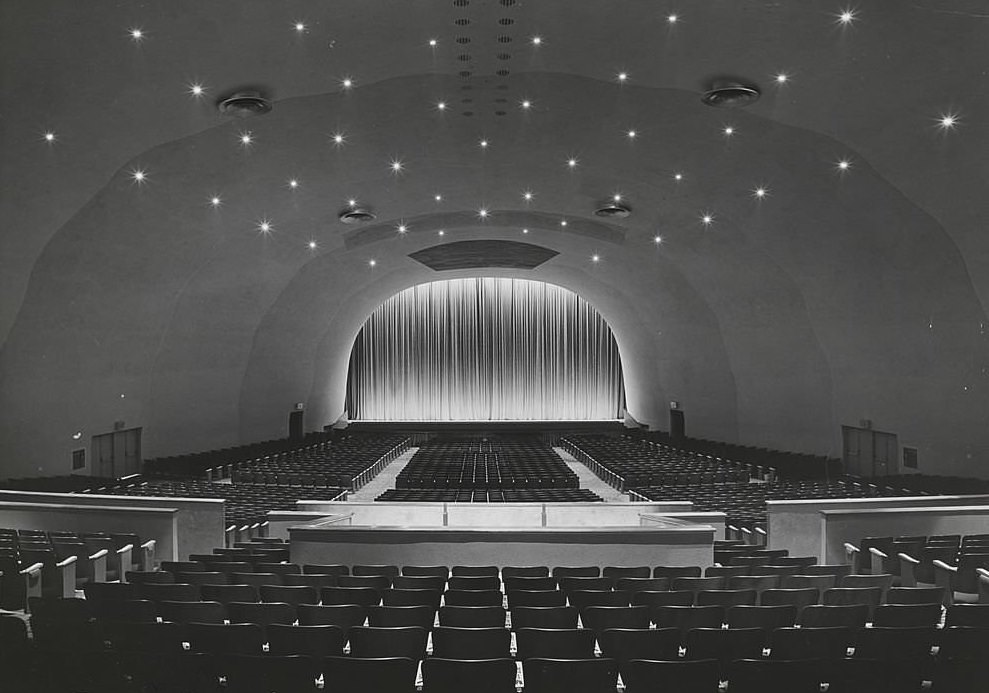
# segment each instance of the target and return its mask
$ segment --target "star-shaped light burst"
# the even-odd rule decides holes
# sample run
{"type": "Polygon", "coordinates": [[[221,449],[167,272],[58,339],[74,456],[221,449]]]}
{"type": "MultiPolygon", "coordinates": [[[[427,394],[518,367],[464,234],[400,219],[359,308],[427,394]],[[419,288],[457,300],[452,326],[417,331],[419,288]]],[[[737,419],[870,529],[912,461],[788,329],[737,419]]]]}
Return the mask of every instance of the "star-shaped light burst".
{"type": "Polygon", "coordinates": [[[432,39],[429,39],[428,44],[429,46],[435,48],[438,44],[438,40],[434,38],[430,38],[432,39]]]}
{"type": "Polygon", "coordinates": [[[308,249],[313,252],[317,250],[318,248],[318,243],[314,240],[310,240],[307,245],[308,249]]]}
{"type": "Polygon", "coordinates": [[[572,170],[576,168],[579,163],[578,159],[574,157],[570,157],[567,161],[567,166],[572,170]]]}
{"type": "Polygon", "coordinates": [[[666,18],[667,23],[671,25],[676,24],[679,20],[679,16],[675,13],[670,13],[666,18]]]}
{"type": "Polygon", "coordinates": [[[532,36],[531,41],[532,45],[537,47],[542,45],[543,41],[542,37],[538,35],[534,35],[536,36],[532,36]]]}
{"type": "Polygon", "coordinates": [[[389,165],[391,172],[396,176],[404,172],[405,168],[405,164],[401,160],[393,159],[389,165]]]}
{"type": "Polygon", "coordinates": [[[292,178],[287,182],[287,186],[291,189],[294,190],[298,189],[300,184],[298,180],[299,179],[292,178]]]}
{"type": "Polygon", "coordinates": [[[208,200],[209,204],[212,208],[216,209],[222,206],[223,202],[222,203],[222,198],[218,195],[215,194],[210,196],[208,200]]]}
{"type": "Polygon", "coordinates": [[[676,182],[680,182],[684,179],[684,175],[680,172],[673,173],[673,177],[676,182]]]}
{"type": "Polygon", "coordinates": [[[634,129],[629,129],[626,133],[627,138],[631,140],[635,139],[638,135],[637,131],[634,129]]]}
{"type": "Polygon", "coordinates": [[[274,227],[271,221],[265,217],[263,217],[256,223],[256,228],[259,233],[263,235],[270,235],[274,231],[274,227]]]}
{"type": "Polygon", "coordinates": [[[851,169],[853,164],[851,160],[847,158],[843,158],[838,160],[835,164],[835,168],[839,174],[843,174],[847,172],[851,169]]]}
{"type": "Polygon", "coordinates": [[[304,22],[298,21],[293,24],[293,27],[297,34],[301,34],[306,33],[307,27],[304,22]]]}
{"type": "Polygon", "coordinates": [[[56,134],[52,131],[48,130],[43,132],[40,138],[47,143],[52,144],[56,142],[58,138],[56,134]]]}
{"type": "Polygon", "coordinates": [[[140,186],[145,184],[148,180],[148,176],[146,171],[140,168],[133,168],[129,173],[132,182],[140,186]]]}
{"type": "Polygon", "coordinates": [[[238,133],[238,139],[241,145],[246,148],[250,147],[254,143],[254,138],[253,134],[249,131],[242,131],[238,133]]]}
{"type": "Polygon", "coordinates": [[[779,72],[773,76],[774,81],[777,85],[781,86],[788,83],[790,81],[790,77],[787,73],[783,72],[779,72]]]}
{"type": "Polygon", "coordinates": [[[858,16],[857,10],[850,8],[845,8],[834,15],[836,23],[841,26],[850,26],[857,20],[858,16]]]}
{"type": "Polygon", "coordinates": [[[597,263],[601,260],[601,256],[597,254],[593,254],[591,258],[592,262],[597,263]]]}
{"type": "Polygon", "coordinates": [[[336,147],[341,147],[346,143],[347,139],[345,134],[341,132],[337,131],[330,135],[331,140],[336,147]]]}
{"type": "Polygon", "coordinates": [[[769,191],[767,187],[763,186],[758,186],[752,190],[752,195],[755,199],[759,200],[763,200],[769,195],[769,191]]]}
{"type": "Polygon", "coordinates": [[[616,202],[616,204],[621,202],[623,198],[622,194],[619,192],[617,192],[612,195],[612,199],[615,204],[616,202]]]}
{"type": "Polygon", "coordinates": [[[524,190],[522,193],[523,200],[526,202],[531,202],[534,197],[534,193],[530,190],[524,190]]]}
{"type": "Polygon", "coordinates": [[[480,207],[477,212],[477,216],[482,220],[487,220],[490,214],[489,210],[485,207],[480,207]]]}
{"type": "Polygon", "coordinates": [[[396,226],[397,233],[405,235],[408,231],[410,227],[403,221],[396,226]]]}
{"type": "Polygon", "coordinates": [[[730,137],[734,135],[736,131],[733,125],[728,124],[723,127],[722,132],[725,137],[730,137]]]}
{"type": "Polygon", "coordinates": [[[488,148],[489,146],[489,141],[486,139],[483,139],[479,140],[478,145],[482,150],[488,148]]]}
{"type": "Polygon", "coordinates": [[[134,43],[139,43],[146,38],[146,34],[141,28],[137,27],[132,27],[128,30],[128,34],[134,43]]]}
{"type": "Polygon", "coordinates": [[[531,109],[532,105],[532,101],[528,99],[524,99],[520,102],[520,106],[523,110],[527,110],[531,109]]]}
{"type": "Polygon", "coordinates": [[[356,208],[358,204],[357,200],[354,198],[349,198],[347,202],[348,207],[352,209],[356,208]]]}
{"type": "Polygon", "coordinates": [[[445,234],[445,230],[443,229],[439,229],[437,233],[438,233],[438,236],[443,237],[445,234]]]}
{"type": "Polygon", "coordinates": [[[441,112],[446,110],[447,106],[445,102],[443,101],[438,101],[436,105],[436,109],[441,112]]]}
{"type": "Polygon", "coordinates": [[[354,85],[354,80],[351,76],[346,76],[340,80],[340,85],[343,89],[347,90],[351,89],[354,85]]]}
{"type": "Polygon", "coordinates": [[[714,215],[708,212],[702,214],[700,219],[701,223],[705,226],[709,226],[713,223],[715,219],[714,215]]]}
{"type": "Polygon", "coordinates": [[[438,194],[434,195],[434,201],[438,203],[441,202],[442,202],[442,195],[438,194]]]}
{"type": "Polygon", "coordinates": [[[663,239],[661,235],[656,235],[653,240],[656,245],[659,245],[663,243],[663,239]]]}
{"type": "Polygon", "coordinates": [[[624,84],[629,78],[628,72],[622,71],[616,74],[616,80],[620,83],[624,84]]]}
{"type": "Polygon", "coordinates": [[[202,98],[206,93],[207,89],[202,83],[194,82],[187,85],[187,93],[196,98],[202,98]]]}
{"type": "Polygon", "coordinates": [[[958,126],[960,119],[957,112],[947,111],[949,112],[942,112],[935,120],[935,125],[941,132],[949,132],[954,130],[958,126]]]}
{"type": "Polygon", "coordinates": [[[377,265],[376,260],[372,259],[371,258],[368,262],[369,267],[373,268],[374,267],[377,265]]]}

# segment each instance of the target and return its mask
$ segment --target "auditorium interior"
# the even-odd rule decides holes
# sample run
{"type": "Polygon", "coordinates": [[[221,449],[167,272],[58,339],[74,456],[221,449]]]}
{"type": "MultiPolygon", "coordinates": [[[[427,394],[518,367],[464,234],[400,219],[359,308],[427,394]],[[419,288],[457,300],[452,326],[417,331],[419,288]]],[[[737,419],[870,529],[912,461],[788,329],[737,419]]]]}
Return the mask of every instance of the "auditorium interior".
{"type": "Polygon", "coordinates": [[[41,0],[0,3],[0,691],[16,693],[454,693],[985,693],[989,684],[989,14],[985,0],[787,0],[383,0],[90,3],[41,0]]]}

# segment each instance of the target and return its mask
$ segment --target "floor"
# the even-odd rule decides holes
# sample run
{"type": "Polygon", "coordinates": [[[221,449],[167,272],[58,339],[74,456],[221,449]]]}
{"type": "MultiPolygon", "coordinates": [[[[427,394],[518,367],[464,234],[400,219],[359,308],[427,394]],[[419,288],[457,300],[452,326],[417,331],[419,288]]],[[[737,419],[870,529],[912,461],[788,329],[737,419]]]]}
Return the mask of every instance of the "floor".
{"type": "Polygon", "coordinates": [[[377,496],[389,489],[395,488],[395,481],[397,476],[405,467],[418,449],[417,447],[410,447],[381,471],[377,476],[359,490],[348,495],[348,501],[374,501],[377,496]]]}

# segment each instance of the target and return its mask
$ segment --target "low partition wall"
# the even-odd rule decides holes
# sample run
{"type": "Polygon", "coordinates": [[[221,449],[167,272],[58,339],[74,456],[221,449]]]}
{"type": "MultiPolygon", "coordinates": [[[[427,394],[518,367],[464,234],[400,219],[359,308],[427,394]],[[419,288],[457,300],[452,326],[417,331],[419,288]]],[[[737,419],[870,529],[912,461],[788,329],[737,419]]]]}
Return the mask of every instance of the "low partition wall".
{"type": "MultiPolygon", "coordinates": [[[[172,560],[178,551],[178,524],[179,510],[175,508],[149,508],[67,503],[61,504],[53,503],[37,504],[33,503],[0,501],[0,527],[56,531],[137,533],[141,538],[142,543],[152,539],[156,541],[155,550],[157,559],[172,560]]],[[[140,547],[134,547],[135,556],[140,547]]]]}
{"type": "Polygon", "coordinates": [[[335,524],[343,524],[348,525],[352,524],[353,514],[327,515],[325,513],[308,511],[269,511],[266,517],[268,524],[268,537],[282,539],[287,541],[289,537],[289,528],[304,525],[314,526],[322,521],[326,521],[335,524]]]}
{"type": "MultiPolygon", "coordinates": [[[[773,549],[788,549],[791,556],[823,556],[825,552],[821,540],[819,512],[829,510],[866,510],[890,508],[932,507],[968,505],[989,505],[989,495],[974,496],[924,496],[840,499],[772,500],[767,501],[767,518],[768,548],[773,549]]],[[[893,532],[897,535],[904,535],[908,532],[893,532]]]]}
{"type": "Polygon", "coordinates": [[[452,503],[434,502],[412,503],[390,502],[357,502],[297,501],[296,510],[307,513],[351,514],[355,525],[379,525],[414,527],[573,527],[638,526],[640,513],[663,514],[692,511],[692,504],[688,501],[629,503],[452,503]]]}
{"type": "Polygon", "coordinates": [[[971,534],[985,533],[989,523],[989,505],[958,505],[941,507],[923,507],[853,510],[825,510],[818,513],[820,540],[823,551],[820,559],[828,563],[845,563],[844,543],[848,542],[858,546],[863,537],[908,535],[971,534]]]}
{"type": "Polygon", "coordinates": [[[533,528],[371,527],[348,525],[338,515],[311,525],[290,527],[291,560],[296,563],[382,564],[393,565],[494,565],[498,566],[649,565],[691,565],[708,566],[712,564],[715,529],[709,526],[673,521],[667,527],[533,528]]]}
{"type": "Polygon", "coordinates": [[[727,517],[726,513],[718,511],[677,512],[662,514],[640,513],[640,526],[669,526],[670,521],[688,522],[688,523],[708,525],[716,529],[715,539],[727,538],[727,517]]]}
{"type": "Polygon", "coordinates": [[[61,504],[147,508],[168,508],[177,509],[177,547],[172,555],[160,547],[157,556],[163,560],[184,560],[191,553],[212,553],[213,548],[224,547],[224,511],[225,501],[221,499],[183,498],[86,494],[69,494],[0,490],[0,501],[29,503],[41,506],[53,504],[61,504]]]}

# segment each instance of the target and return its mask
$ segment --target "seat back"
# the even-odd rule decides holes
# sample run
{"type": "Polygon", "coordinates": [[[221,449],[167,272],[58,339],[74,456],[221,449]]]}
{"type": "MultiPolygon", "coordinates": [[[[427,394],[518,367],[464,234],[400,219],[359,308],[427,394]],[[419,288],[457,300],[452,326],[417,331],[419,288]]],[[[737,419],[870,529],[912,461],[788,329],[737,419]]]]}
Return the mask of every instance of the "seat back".
{"type": "Polygon", "coordinates": [[[439,609],[439,625],[444,626],[466,628],[476,628],[505,627],[506,619],[506,611],[502,606],[479,607],[444,606],[439,609]]]}
{"type": "Polygon", "coordinates": [[[423,689],[424,693],[461,693],[465,690],[469,690],[473,693],[514,693],[516,689],[516,664],[511,658],[473,660],[451,659],[433,656],[422,661],[423,689]]]}
{"type": "Polygon", "coordinates": [[[487,628],[464,628],[440,626],[435,628],[432,633],[433,655],[441,658],[471,660],[509,658],[510,654],[511,632],[503,627],[487,628]]]}
{"type": "Polygon", "coordinates": [[[613,693],[617,684],[618,668],[616,660],[605,658],[561,659],[541,658],[531,658],[523,661],[523,672],[527,688],[532,693],[571,693],[576,690],[585,693],[613,693]]]}
{"type": "Polygon", "coordinates": [[[316,657],[342,654],[347,637],[343,628],[332,625],[303,625],[269,624],[266,629],[270,653],[276,655],[305,655],[316,657]]]}
{"type": "Polygon", "coordinates": [[[436,610],[433,606],[416,605],[412,606],[387,606],[374,605],[367,607],[368,621],[369,626],[385,628],[415,626],[429,630],[433,626],[436,610]]]}
{"type": "Polygon", "coordinates": [[[548,658],[577,659],[593,657],[594,653],[595,636],[592,630],[586,629],[546,629],[520,628],[516,630],[517,659],[522,660],[533,658],[548,658]]]}
{"type": "Polygon", "coordinates": [[[511,610],[511,621],[513,631],[522,628],[553,629],[576,629],[578,621],[578,610],[571,606],[560,606],[558,607],[516,607],[511,610]]]}
{"type": "Polygon", "coordinates": [[[352,655],[348,657],[326,657],[321,661],[325,680],[332,683],[332,690],[347,691],[372,691],[376,693],[414,693],[418,664],[418,660],[410,657],[361,657],[352,655]]]}
{"type": "Polygon", "coordinates": [[[351,648],[351,655],[355,657],[405,657],[419,661],[425,654],[427,635],[427,630],[419,627],[406,627],[384,628],[365,626],[356,626],[350,629],[349,639],[351,648]]]}

